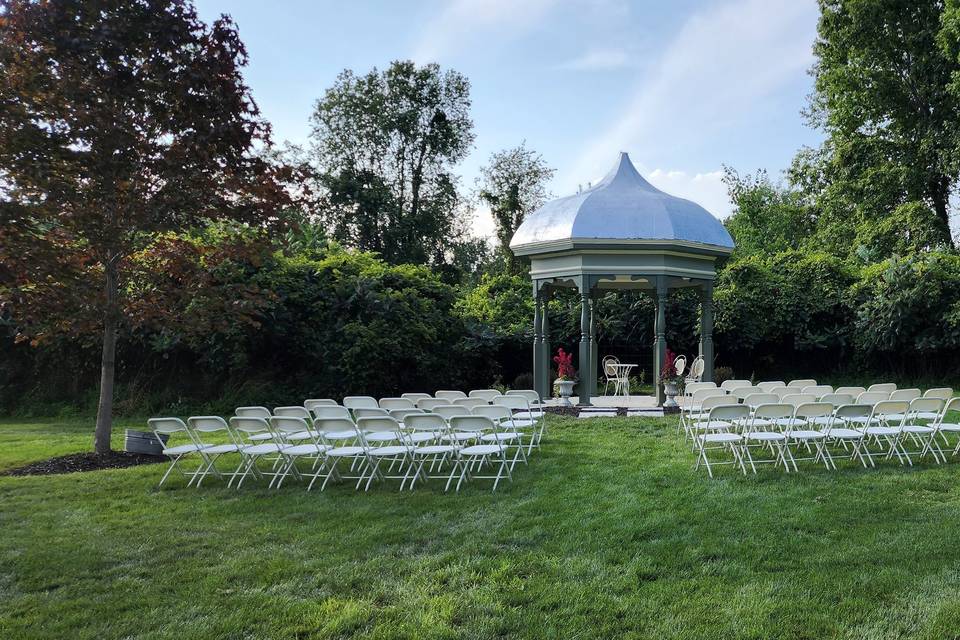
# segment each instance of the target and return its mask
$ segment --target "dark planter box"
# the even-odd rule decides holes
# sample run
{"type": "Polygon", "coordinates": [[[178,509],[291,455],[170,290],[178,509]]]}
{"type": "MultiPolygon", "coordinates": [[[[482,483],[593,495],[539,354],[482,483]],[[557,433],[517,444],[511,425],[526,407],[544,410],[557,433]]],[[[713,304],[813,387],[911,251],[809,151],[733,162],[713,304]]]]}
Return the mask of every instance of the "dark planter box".
{"type": "Polygon", "coordinates": [[[125,432],[125,443],[124,450],[128,452],[158,456],[162,455],[162,451],[166,444],[168,436],[163,435],[159,441],[153,432],[145,432],[127,429],[125,432]]]}

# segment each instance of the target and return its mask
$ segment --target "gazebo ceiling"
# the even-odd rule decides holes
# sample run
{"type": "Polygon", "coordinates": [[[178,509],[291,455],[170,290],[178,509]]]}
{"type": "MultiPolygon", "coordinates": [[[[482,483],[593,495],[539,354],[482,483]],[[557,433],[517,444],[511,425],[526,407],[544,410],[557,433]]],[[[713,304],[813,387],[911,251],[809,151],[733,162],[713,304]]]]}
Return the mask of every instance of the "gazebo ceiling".
{"type": "Polygon", "coordinates": [[[666,250],[726,257],[734,247],[732,238],[719,220],[696,203],[664,193],[647,182],[634,167],[626,153],[621,153],[616,166],[596,185],[575,195],[554,200],[527,216],[514,235],[509,247],[518,255],[532,255],[576,249],[666,250]]]}

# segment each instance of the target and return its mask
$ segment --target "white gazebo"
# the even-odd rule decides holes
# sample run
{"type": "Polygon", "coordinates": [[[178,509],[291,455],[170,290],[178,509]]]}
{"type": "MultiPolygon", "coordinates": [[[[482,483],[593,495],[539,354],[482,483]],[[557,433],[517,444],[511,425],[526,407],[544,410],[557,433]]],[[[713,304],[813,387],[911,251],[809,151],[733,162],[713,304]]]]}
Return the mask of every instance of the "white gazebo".
{"type": "MultiPolygon", "coordinates": [[[[526,217],[509,244],[514,254],[530,256],[535,304],[534,329],[534,387],[544,397],[550,396],[550,346],[545,305],[556,288],[577,288],[581,298],[581,332],[578,367],[582,373],[578,391],[580,405],[589,405],[591,397],[596,395],[597,351],[593,305],[595,298],[608,290],[643,289],[653,293],[656,308],[653,377],[657,381],[666,350],[666,304],[671,289],[698,287],[701,297],[700,353],[705,359],[704,380],[713,380],[712,297],[716,261],[729,255],[735,246],[730,235],[718,219],[696,203],[664,193],[647,182],[634,167],[626,153],[621,153],[616,166],[597,184],[577,194],[551,201],[526,217]]],[[[662,389],[657,385],[657,403],[662,403],[662,389]]]]}

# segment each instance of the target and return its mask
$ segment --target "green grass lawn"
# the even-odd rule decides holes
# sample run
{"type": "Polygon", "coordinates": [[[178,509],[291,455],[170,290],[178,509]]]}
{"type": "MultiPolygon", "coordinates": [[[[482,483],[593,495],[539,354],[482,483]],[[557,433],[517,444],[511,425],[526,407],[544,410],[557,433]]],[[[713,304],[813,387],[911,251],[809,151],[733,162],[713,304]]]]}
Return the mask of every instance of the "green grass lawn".
{"type": "MultiPolygon", "coordinates": [[[[308,494],[295,483],[273,492],[253,483],[238,492],[211,483],[196,492],[177,479],[156,491],[162,466],[45,477],[0,477],[0,638],[635,638],[947,638],[960,634],[960,463],[902,469],[893,462],[869,471],[846,464],[836,473],[808,467],[798,476],[767,469],[746,479],[724,467],[713,482],[691,469],[693,458],[667,419],[554,419],[542,452],[501,491],[491,495],[488,483],[446,495],[435,486],[399,495],[391,484],[364,494],[342,486],[308,494]]],[[[88,423],[0,422],[0,469],[87,447],[91,444],[88,423]]]]}

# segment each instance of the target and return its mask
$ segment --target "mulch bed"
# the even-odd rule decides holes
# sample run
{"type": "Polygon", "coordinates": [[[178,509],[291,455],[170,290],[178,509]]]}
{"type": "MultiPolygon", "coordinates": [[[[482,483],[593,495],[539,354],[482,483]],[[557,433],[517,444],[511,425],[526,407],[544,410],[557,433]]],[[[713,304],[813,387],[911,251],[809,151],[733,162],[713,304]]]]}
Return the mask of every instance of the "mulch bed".
{"type": "Polygon", "coordinates": [[[68,473],[92,471],[108,469],[117,469],[146,464],[154,464],[167,462],[168,458],[164,456],[157,456],[119,451],[115,451],[105,455],[99,455],[91,452],[70,454],[51,458],[46,460],[36,462],[0,473],[0,475],[19,476],[63,474],[68,473]]]}
{"type": "MultiPolygon", "coordinates": [[[[580,412],[580,408],[576,406],[565,407],[559,406],[549,406],[544,408],[545,412],[549,414],[571,417],[577,417],[580,412]]],[[[627,416],[627,407],[616,407],[617,416],[627,416]]]]}

